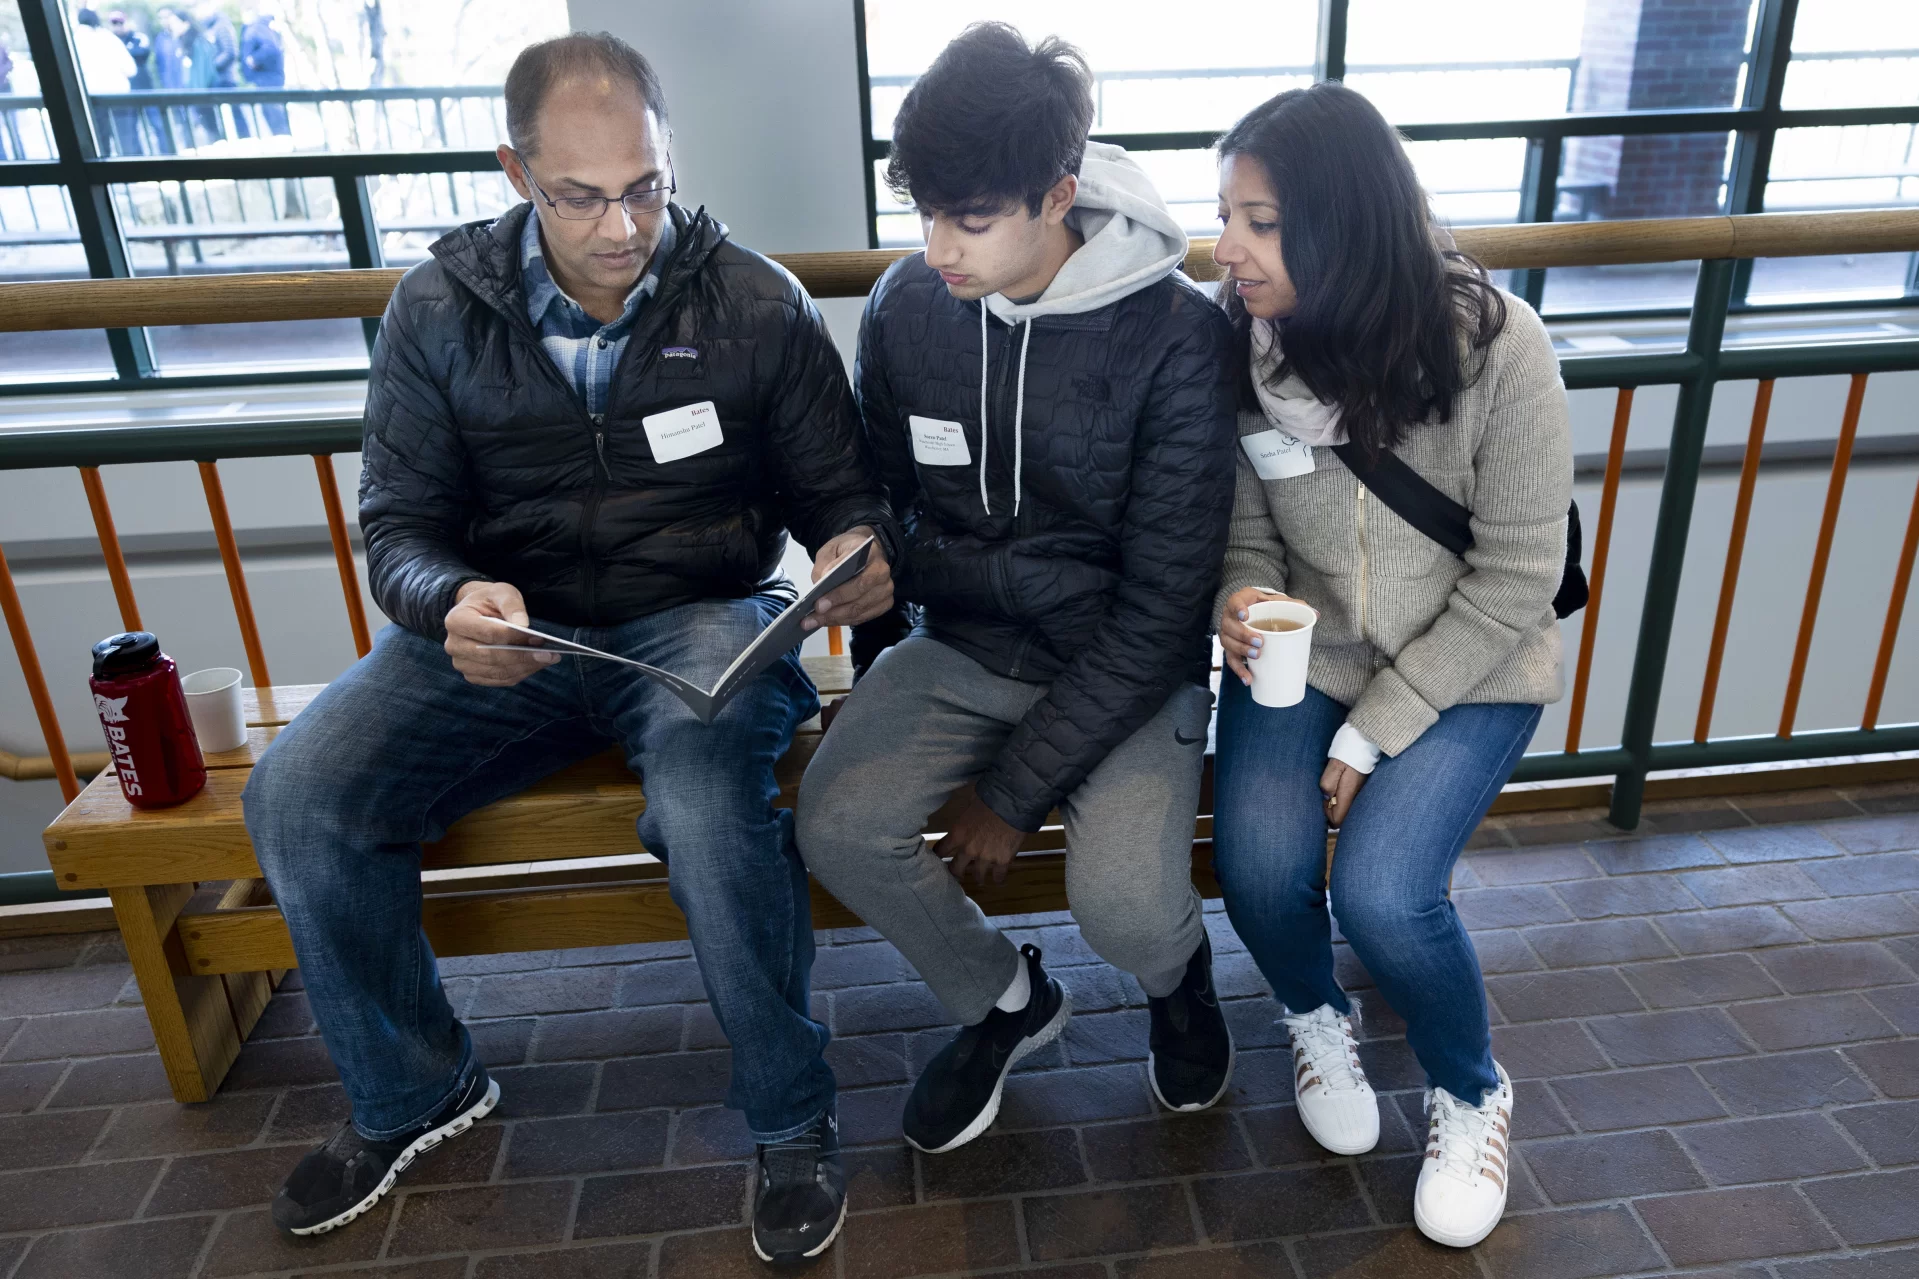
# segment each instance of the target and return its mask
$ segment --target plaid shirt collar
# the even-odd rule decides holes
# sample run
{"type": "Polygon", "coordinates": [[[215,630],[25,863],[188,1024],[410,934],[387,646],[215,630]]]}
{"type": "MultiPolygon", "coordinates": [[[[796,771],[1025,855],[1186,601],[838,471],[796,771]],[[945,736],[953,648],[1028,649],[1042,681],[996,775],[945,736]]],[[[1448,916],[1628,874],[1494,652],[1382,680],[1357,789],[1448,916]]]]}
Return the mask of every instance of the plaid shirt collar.
{"type": "Polygon", "coordinates": [[[630,330],[643,303],[657,291],[660,281],[660,269],[671,253],[677,236],[671,215],[664,219],[663,235],[642,277],[628,294],[620,317],[604,327],[558,286],[545,264],[537,211],[530,208],[524,227],[521,248],[522,279],[530,321],[542,336],[623,338],[630,330]]]}

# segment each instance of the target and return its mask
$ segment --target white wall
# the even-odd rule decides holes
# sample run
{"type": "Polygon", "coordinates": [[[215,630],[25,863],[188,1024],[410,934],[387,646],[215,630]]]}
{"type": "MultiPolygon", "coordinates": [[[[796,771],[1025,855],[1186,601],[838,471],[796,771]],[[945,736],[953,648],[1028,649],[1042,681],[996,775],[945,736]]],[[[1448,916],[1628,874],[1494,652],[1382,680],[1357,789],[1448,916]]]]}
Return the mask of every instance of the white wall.
{"type": "MultiPolygon", "coordinates": [[[[704,0],[696,4],[624,0],[568,0],[572,28],[579,31],[606,30],[630,42],[651,60],[663,82],[674,134],[673,154],[682,203],[691,209],[702,205],[728,226],[737,242],[765,253],[865,249],[867,229],[853,7],[849,0],[704,0]]],[[[829,298],[819,303],[837,339],[850,358],[861,301],[829,298]]]]}

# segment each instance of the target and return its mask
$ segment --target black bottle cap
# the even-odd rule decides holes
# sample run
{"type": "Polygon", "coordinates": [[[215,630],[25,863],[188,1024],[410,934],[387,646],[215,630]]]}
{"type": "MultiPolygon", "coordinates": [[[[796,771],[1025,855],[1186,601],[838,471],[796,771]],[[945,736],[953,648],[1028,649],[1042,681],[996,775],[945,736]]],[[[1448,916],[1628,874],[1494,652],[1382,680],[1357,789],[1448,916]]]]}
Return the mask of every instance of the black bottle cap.
{"type": "Polygon", "coordinates": [[[160,655],[159,641],[152,633],[142,631],[112,635],[92,647],[93,675],[97,678],[107,678],[135,673],[152,664],[160,655]]]}

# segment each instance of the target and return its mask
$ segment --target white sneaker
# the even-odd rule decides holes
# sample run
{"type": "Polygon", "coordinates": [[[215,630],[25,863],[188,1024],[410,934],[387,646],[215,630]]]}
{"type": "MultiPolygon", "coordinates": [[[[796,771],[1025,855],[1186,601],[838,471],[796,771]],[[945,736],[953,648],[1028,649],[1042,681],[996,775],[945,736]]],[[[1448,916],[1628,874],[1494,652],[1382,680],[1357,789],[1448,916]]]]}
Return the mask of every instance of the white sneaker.
{"type": "Polygon", "coordinates": [[[1379,1138],[1380,1124],[1377,1098],[1362,1069],[1349,1019],[1326,1004],[1308,1013],[1284,1015],[1283,1020],[1291,1036],[1298,1115],[1311,1136],[1326,1149],[1340,1155],[1357,1155],[1373,1150],[1379,1138]]]}
{"type": "Polygon", "coordinates": [[[1507,1201],[1508,1151],[1514,1090],[1506,1071],[1495,1063],[1500,1085],[1477,1107],[1470,1106],[1441,1088],[1428,1091],[1427,1102],[1431,1119],[1428,1144],[1415,1191],[1415,1224],[1427,1237],[1442,1244],[1463,1249],[1482,1241],[1500,1221],[1507,1201]]]}

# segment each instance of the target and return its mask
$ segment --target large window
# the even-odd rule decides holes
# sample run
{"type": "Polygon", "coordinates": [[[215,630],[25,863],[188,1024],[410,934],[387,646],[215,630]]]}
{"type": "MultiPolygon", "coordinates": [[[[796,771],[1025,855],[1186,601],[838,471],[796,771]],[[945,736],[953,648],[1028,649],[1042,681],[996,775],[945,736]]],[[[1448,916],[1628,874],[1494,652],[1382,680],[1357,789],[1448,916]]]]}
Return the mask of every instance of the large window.
{"type": "MultiPolygon", "coordinates": [[[[490,153],[504,134],[500,84],[514,56],[529,42],[566,31],[566,7],[509,0],[97,0],[0,0],[0,280],[411,265],[446,229],[506,208],[511,196],[490,153]]],[[[367,363],[367,328],[355,320],[154,329],[126,333],[0,335],[0,385],[16,391],[57,379],[101,378],[136,384],[240,378],[358,376],[367,363]]]]}
{"type": "MultiPolygon", "coordinates": [[[[967,22],[988,18],[1012,22],[1031,38],[1055,33],[1081,46],[1095,70],[1099,108],[1095,134],[1135,149],[1191,233],[1211,232],[1215,178],[1209,145],[1240,112],[1276,93],[1318,78],[1337,78],[1369,96],[1401,130],[1438,215],[1451,226],[1919,205],[1919,4],[1864,0],[1553,0],[1214,0],[1181,35],[1169,35],[1163,6],[1120,0],[980,0],[936,7],[912,0],[864,0],[875,244],[918,245],[919,221],[882,182],[892,119],[913,79],[967,22]]],[[[1739,275],[1735,309],[1919,302],[1918,254],[1760,261],[1739,275]]],[[[1555,317],[1655,312],[1689,306],[1698,272],[1692,263],[1514,272],[1513,287],[1555,317]]]]}

